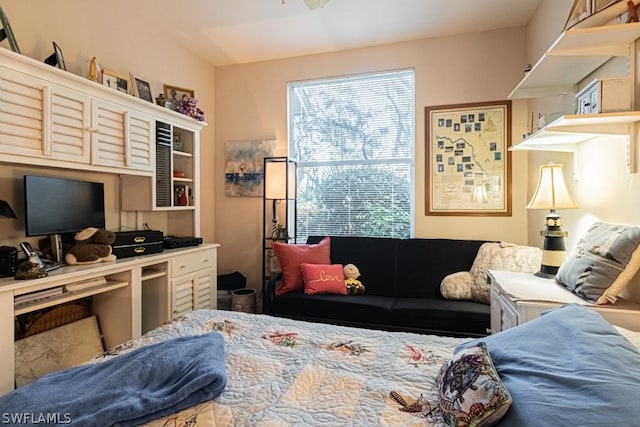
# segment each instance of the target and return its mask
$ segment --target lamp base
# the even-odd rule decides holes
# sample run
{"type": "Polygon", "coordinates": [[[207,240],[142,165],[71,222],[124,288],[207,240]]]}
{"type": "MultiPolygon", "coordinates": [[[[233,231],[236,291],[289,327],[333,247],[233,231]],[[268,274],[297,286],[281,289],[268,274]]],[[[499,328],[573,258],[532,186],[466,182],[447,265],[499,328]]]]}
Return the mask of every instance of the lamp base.
{"type": "Polygon", "coordinates": [[[553,278],[557,273],[559,269],[566,257],[566,252],[564,238],[569,234],[561,228],[562,222],[560,216],[552,211],[545,217],[545,229],[541,231],[541,235],[544,236],[543,253],[540,271],[535,275],[540,277],[553,278]]]}

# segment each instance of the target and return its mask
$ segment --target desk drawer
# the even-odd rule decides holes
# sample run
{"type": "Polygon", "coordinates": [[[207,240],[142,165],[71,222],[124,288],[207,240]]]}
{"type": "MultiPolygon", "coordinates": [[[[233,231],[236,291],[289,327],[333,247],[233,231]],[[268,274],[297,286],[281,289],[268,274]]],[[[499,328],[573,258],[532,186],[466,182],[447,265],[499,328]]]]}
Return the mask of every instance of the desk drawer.
{"type": "Polygon", "coordinates": [[[213,250],[202,250],[204,251],[189,252],[191,253],[176,256],[171,260],[172,266],[172,276],[175,277],[194,272],[200,270],[214,268],[215,266],[215,258],[213,250]]]}

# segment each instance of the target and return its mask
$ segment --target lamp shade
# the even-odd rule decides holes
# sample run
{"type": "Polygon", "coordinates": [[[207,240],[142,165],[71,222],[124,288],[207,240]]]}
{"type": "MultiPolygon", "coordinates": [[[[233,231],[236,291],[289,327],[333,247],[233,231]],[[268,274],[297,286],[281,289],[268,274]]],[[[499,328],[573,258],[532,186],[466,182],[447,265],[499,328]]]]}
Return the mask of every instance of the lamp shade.
{"type": "Polygon", "coordinates": [[[559,164],[549,163],[540,167],[540,174],[535,192],[527,207],[531,209],[547,209],[549,210],[578,208],[579,206],[571,196],[566,186],[563,175],[563,165],[559,164]]]}
{"type": "Polygon", "coordinates": [[[17,217],[9,204],[4,200],[0,200],[0,217],[11,218],[17,218],[17,217]]]}
{"type": "Polygon", "coordinates": [[[294,162],[290,161],[286,158],[271,158],[265,164],[264,176],[265,194],[265,199],[279,199],[294,198],[296,193],[296,166],[294,162]]]}

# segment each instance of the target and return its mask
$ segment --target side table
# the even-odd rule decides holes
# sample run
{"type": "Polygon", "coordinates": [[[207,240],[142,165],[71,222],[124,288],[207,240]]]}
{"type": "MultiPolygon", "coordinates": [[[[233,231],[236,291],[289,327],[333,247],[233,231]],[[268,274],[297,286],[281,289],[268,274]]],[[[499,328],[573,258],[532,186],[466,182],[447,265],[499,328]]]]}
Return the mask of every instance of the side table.
{"type": "Polygon", "coordinates": [[[621,298],[614,304],[598,305],[589,303],[555,282],[555,279],[549,279],[536,276],[532,273],[525,273],[491,270],[487,273],[490,284],[490,297],[491,311],[490,332],[495,333],[516,326],[539,316],[546,310],[568,303],[576,303],[588,306],[599,312],[612,324],[634,331],[640,331],[640,305],[621,298]]]}

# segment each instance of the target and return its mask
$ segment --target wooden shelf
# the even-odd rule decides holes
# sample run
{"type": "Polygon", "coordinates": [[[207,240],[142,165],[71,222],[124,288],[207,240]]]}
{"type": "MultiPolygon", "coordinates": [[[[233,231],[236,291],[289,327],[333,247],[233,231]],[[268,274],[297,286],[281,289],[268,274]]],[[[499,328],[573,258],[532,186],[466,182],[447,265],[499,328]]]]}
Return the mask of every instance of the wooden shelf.
{"type": "Polygon", "coordinates": [[[576,92],[576,84],[602,65],[615,56],[630,56],[634,41],[640,37],[640,23],[618,24],[585,28],[574,28],[564,31],[519,83],[509,96],[509,99],[516,99],[549,96],[576,92]]]}
{"type": "Polygon", "coordinates": [[[129,281],[108,281],[106,285],[101,285],[77,291],[69,292],[65,292],[61,294],[29,302],[18,304],[15,305],[14,315],[18,315],[26,313],[75,300],[125,287],[129,285],[129,281]]]}
{"type": "Polygon", "coordinates": [[[634,111],[632,112],[608,113],[577,115],[566,115],[559,118],[511,148],[512,151],[534,150],[574,152],[577,144],[604,135],[621,137],[625,141],[629,141],[629,136],[632,132],[631,126],[640,120],[640,112],[634,111]]]}

